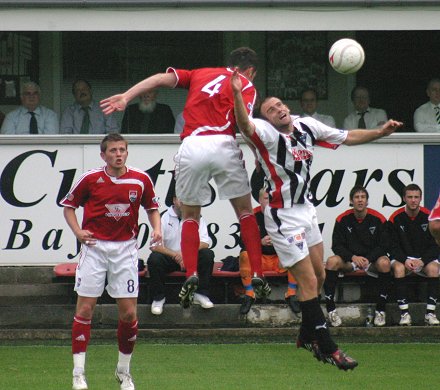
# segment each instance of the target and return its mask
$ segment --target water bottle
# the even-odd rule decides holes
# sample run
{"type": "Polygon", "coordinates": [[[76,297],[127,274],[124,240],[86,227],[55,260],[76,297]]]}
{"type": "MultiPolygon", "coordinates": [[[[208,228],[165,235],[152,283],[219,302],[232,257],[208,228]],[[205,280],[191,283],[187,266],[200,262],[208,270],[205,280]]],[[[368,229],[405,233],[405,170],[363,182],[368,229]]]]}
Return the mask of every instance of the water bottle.
{"type": "Polygon", "coordinates": [[[367,327],[373,327],[374,325],[374,312],[372,306],[368,306],[367,311],[367,313],[365,325],[367,327]]]}

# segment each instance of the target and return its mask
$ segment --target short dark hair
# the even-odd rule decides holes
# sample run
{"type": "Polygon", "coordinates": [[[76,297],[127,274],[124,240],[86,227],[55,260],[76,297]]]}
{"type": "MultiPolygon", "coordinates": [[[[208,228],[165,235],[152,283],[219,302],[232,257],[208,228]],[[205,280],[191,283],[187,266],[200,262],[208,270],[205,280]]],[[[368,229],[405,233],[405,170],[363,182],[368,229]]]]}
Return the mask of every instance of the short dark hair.
{"type": "Polygon", "coordinates": [[[74,91],[74,89],[76,84],[80,82],[84,82],[89,88],[90,89],[92,89],[91,85],[86,79],[78,78],[72,83],[72,94],[76,93],[74,91]]]}
{"type": "Polygon", "coordinates": [[[307,92],[312,92],[315,96],[316,100],[318,100],[318,94],[316,89],[312,87],[308,87],[304,89],[303,89],[300,94],[300,101],[304,100],[303,99],[303,95],[307,92]]]}
{"type": "Polygon", "coordinates": [[[228,66],[233,67],[238,67],[239,71],[244,71],[251,67],[257,69],[258,63],[258,57],[255,51],[247,47],[241,47],[231,51],[228,62],[228,66]]]}
{"type": "Polygon", "coordinates": [[[358,85],[353,88],[351,92],[351,101],[354,101],[354,97],[355,93],[359,90],[363,90],[367,92],[370,99],[370,94],[368,88],[364,86],[358,85]]]}
{"type": "Polygon", "coordinates": [[[411,183],[404,187],[402,194],[402,197],[405,197],[407,191],[419,191],[421,196],[422,194],[422,189],[416,184],[415,183],[411,183]]]}
{"type": "Polygon", "coordinates": [[[368,201],[369,197],[369,194],[367,190],[364,186],[359,185],[355,185],[351,190],[349,195],[350,201],[352,201],[356,193],[361,192],[365,193],[368,201]]]}
{"type": "Polygon", "coordinates": [[[110,142],[113,142],[124,141],[126,145],[126,147],[128,146],[128,142],[127,141],[121,134],[117,133],[110,133],[106,135],[101,142],[100,147],[101,152],[103,153],[105,152],[107,148],[107,144],[110,142]]]}

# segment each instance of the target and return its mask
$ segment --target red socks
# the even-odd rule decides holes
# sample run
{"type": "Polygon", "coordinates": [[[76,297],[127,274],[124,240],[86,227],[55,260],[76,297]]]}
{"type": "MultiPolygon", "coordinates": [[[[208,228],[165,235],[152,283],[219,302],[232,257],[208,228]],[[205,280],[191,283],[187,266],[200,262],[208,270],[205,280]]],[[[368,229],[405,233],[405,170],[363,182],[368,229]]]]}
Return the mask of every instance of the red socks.
{"type": "Polygon", "coordinates": [[[186,271],[186,278],[194,274],[197,274],[198,256],[198,252],[200,244],[199,225],[197,221],[192,219],[189,219],[184,221],[182,225],[181,238],[181,246],[182,256],[184,263],[186,271]]]}
{"type": "Polygon", "coordinates": [[[86,319],[79,316],[75,316],[72,326],[72,353],[75,354],[83,352],[86,352],[87,347],[90,339],[91,327],[91,320],[86,319]]]}
{"type": "Polygon", "coordinates": [[[262,259],[261,244],[260,235],[255,215],[251,214],[245,214],[240,217],[240,225],[241,237],[248,253],[249,258],[251,265],[252,273],[257,273],[258,276],[262,276],[262,267],[261,263],[262,259]]]}
{"type": "Polygon", "coordinates": [[[138,321],[136,320],[132,322],[124,322],[119,319],[118,325],[118,329],[117,333],[119,349],[120,352],[127,355],[131,354],[133,351],[138,331],[138,321]]]}

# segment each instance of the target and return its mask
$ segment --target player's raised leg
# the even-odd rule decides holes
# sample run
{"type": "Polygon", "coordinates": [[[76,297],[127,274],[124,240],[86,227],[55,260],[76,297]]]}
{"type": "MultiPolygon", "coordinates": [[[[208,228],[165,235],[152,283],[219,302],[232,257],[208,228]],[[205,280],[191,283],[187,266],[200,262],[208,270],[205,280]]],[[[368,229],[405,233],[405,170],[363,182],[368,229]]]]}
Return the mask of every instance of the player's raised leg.
{"type": "Polygon", "coordinates": [[[182,204],[181,210],[183,219],[181,237],[181,246],[182,256],[186,272],[186,279],[179,294],[179,299],[182,307],[187,308],[190,306],[193,300],[194,294],[197,289],[199,281],[197,272],[198,264],[198,253],[200,245],[199,227],[200,211],[201,207],[182,204]]]}

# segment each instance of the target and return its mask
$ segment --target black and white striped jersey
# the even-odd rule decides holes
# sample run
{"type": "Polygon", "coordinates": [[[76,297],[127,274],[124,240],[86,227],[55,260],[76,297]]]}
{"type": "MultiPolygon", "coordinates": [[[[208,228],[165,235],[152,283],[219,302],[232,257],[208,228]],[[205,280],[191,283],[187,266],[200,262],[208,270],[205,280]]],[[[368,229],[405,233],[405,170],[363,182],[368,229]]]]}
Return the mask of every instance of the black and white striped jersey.
{"type": "Polygon", "coordinates": [[[269,186],[270,206],[274,208],[288,208],[295,204],[301,204],[309,202],[310,171],[314,152],[315,145],[335,149],[346,140],[347,130],[334,129],[310,117],[302,118],[291,115],[295,131],[289,134],[284,134],[275,129],[269,122],[261,119],[252,119],[256,128],[250,140],[256,148],[259,160],[262,165],[269,186]]]}

